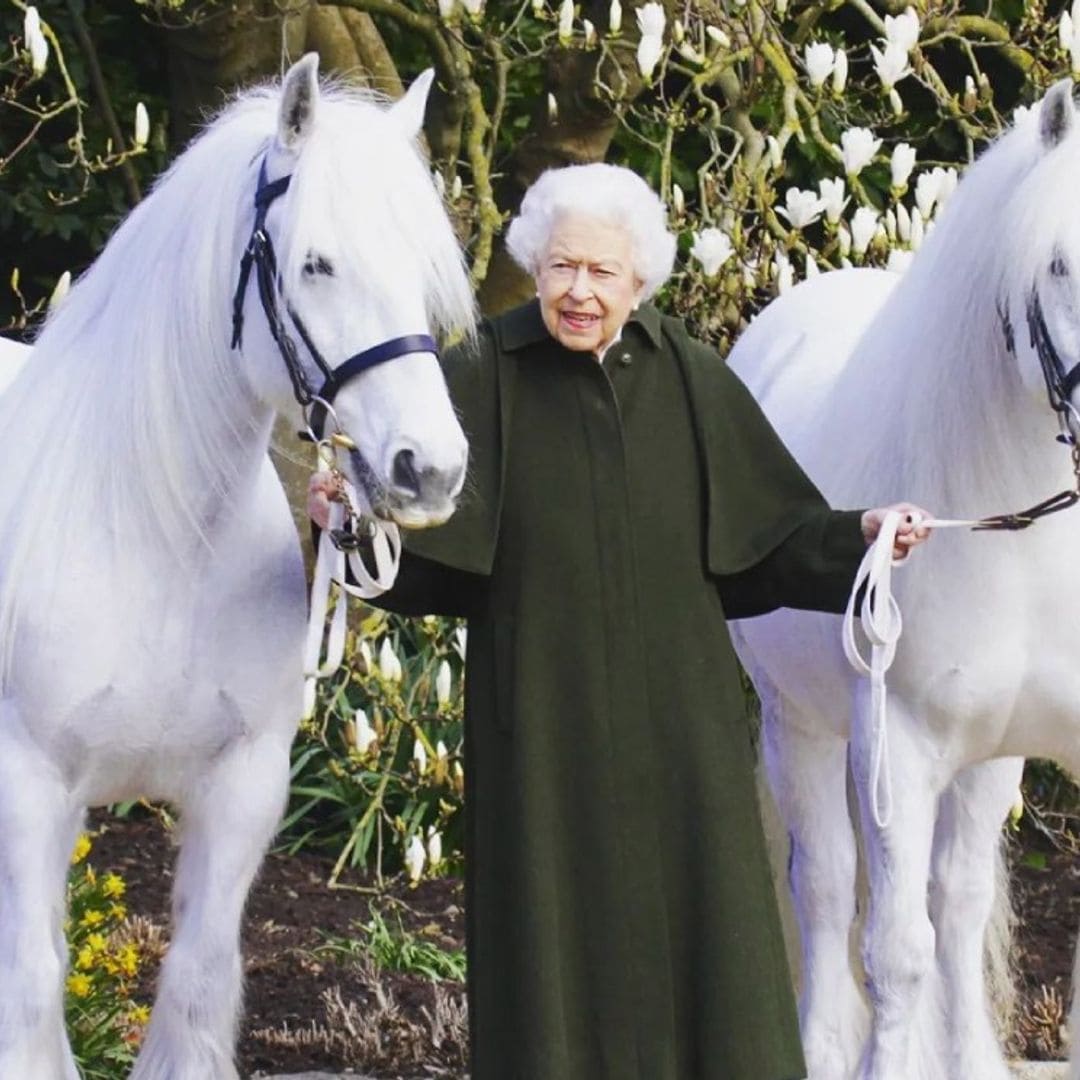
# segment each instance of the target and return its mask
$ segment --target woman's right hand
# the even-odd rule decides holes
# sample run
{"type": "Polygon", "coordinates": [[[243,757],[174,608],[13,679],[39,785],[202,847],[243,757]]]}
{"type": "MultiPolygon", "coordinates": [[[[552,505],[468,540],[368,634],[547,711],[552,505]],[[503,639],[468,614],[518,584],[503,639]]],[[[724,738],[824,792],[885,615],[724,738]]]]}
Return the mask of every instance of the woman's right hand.
{"type": "Polygon", "coordinates": [[[331,502],[340,499],[340,486],[334,474],[328,471],[320,471],[313,474],[309,481],[307,503],[307,513],[320,529],[326,529],[329,524],[331,502]]]}

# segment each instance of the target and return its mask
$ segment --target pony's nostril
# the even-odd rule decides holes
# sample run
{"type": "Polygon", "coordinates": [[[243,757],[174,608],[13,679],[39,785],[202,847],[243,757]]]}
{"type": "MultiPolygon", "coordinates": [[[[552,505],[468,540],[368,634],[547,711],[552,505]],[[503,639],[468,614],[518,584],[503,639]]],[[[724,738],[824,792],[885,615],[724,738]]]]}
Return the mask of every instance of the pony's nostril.
{"type": "Polygon", "coordinates": [[[415,467],[415,453],[410,449],[404,449],[397,452],[393,458],[392,473],[392,479],[395,486],[406,491],[415,496],[420,496],[420,479],[415,467]]]}

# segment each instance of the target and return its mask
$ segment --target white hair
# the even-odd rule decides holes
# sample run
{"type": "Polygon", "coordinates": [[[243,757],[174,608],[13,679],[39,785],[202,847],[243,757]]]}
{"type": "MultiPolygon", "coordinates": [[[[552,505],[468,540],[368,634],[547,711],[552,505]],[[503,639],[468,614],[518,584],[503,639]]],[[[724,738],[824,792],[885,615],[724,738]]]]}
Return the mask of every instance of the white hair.
{"type": "Polygon", "coordinates": [[[627,168],[601,163],[594,163],[548,170],[539,177],[526,192],[518,215],[509,226],[506,242],[510,254],[523,269],[535,277],[548,247],[552,230],[559,216],[568,213],[584,215],[622,227],[630,237],[636,275],[643,285],[642,299],[651,297],[672,272],[677,240],[668,230],[664,205],[643,179],[627,168]]]}

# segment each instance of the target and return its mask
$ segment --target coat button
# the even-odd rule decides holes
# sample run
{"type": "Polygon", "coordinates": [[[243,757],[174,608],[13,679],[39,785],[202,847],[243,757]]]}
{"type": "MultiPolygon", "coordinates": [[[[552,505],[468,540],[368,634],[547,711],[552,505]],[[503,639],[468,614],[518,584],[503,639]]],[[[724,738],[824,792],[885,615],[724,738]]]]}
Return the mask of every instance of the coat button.
{"type": "Polygon", "coordinates": [[[629,366],[632,362],[632,355],[628,352],[623,352],[619,357],[619,363],[624,366],[629,366]]]}

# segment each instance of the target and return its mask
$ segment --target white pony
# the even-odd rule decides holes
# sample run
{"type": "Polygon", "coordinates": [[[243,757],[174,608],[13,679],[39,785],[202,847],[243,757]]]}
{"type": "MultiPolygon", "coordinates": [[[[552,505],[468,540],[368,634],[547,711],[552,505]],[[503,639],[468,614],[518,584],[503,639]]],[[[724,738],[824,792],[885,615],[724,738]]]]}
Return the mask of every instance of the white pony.
{"type": "Polygon", "coordinates": [[[63,1029],[62,990],[67,957],[62,926],[66,867],[86,806],[143,795],[177,804],[185,824],[174,889],[174,931],[150,1025],[132,1075],[139,1080],[230,1080],[242,979],[237,930],[245,897],[286,798],[290,743],[300,716],[306,600],[299,546],[287,504],[265,453],[275,410],[302,419],[293,393],[321,385],[320,362],[337,372],[360,349],[368,367],[340,389],[330,417],[354,440],[344,469],[374,511],[410,527],[446,519],[462,484],[467,449],[427,335],[430,325],[471,329],[474,308],[460,250],[416,143],[431,76],[420,77],[401,102],[388,108],[342,90],[320,91],[313,54],[291,67],[280,90],[243,94],[184,154],[118,230],[101,256],[49,319],[25,363],[0,400],[0,1079],[76,1080],[78,1073],[63,1029]],[[241,259],[250,242],[279,259],[254,265],[250,285],[238,293],[241,259]]]}
{"type": "MultiPolygon", "coordinates": [[[[889,680],[887,743],[874,814],[875,743],[869,721],[869,688],[844,661],[838,617],[784,610],[737,626],[737,647],[762,696],[767,764],[792,841],[791,875],[803,944],[802,1026],[811,1080],[915,1080],[1001,1080],[1009,1075],[985,1002],[983,938],[993,898],[995,855],[1002,821],[1016,794],[1022,756],[1047,756],[1080,773],[1080,561],[1080,508],[1047,517],[1024,532],[940,532],[893,579],[906,627],[889,680]],[[871,897],[862,950],[871,1022],[848,953],[855,914],[856,844],[844,792],[848,760],[857,789],[871,897]]],[[[1075,209],[1073,178],[1080,173],[1080,132],[1068,83],[1060,84],[971,168],[904,278],[869,270],[840,271],[809,281],[770,305],[741,338],[729,361],[750,386],[796,457],[835,506],[883,505],[905,497],[951,519],[1018,511],[1076,482],[1042,372],[1059,385],[1065,427],[1078,431],[1071,401],[1080,354],[1080,218],[1075,209]]]]}

